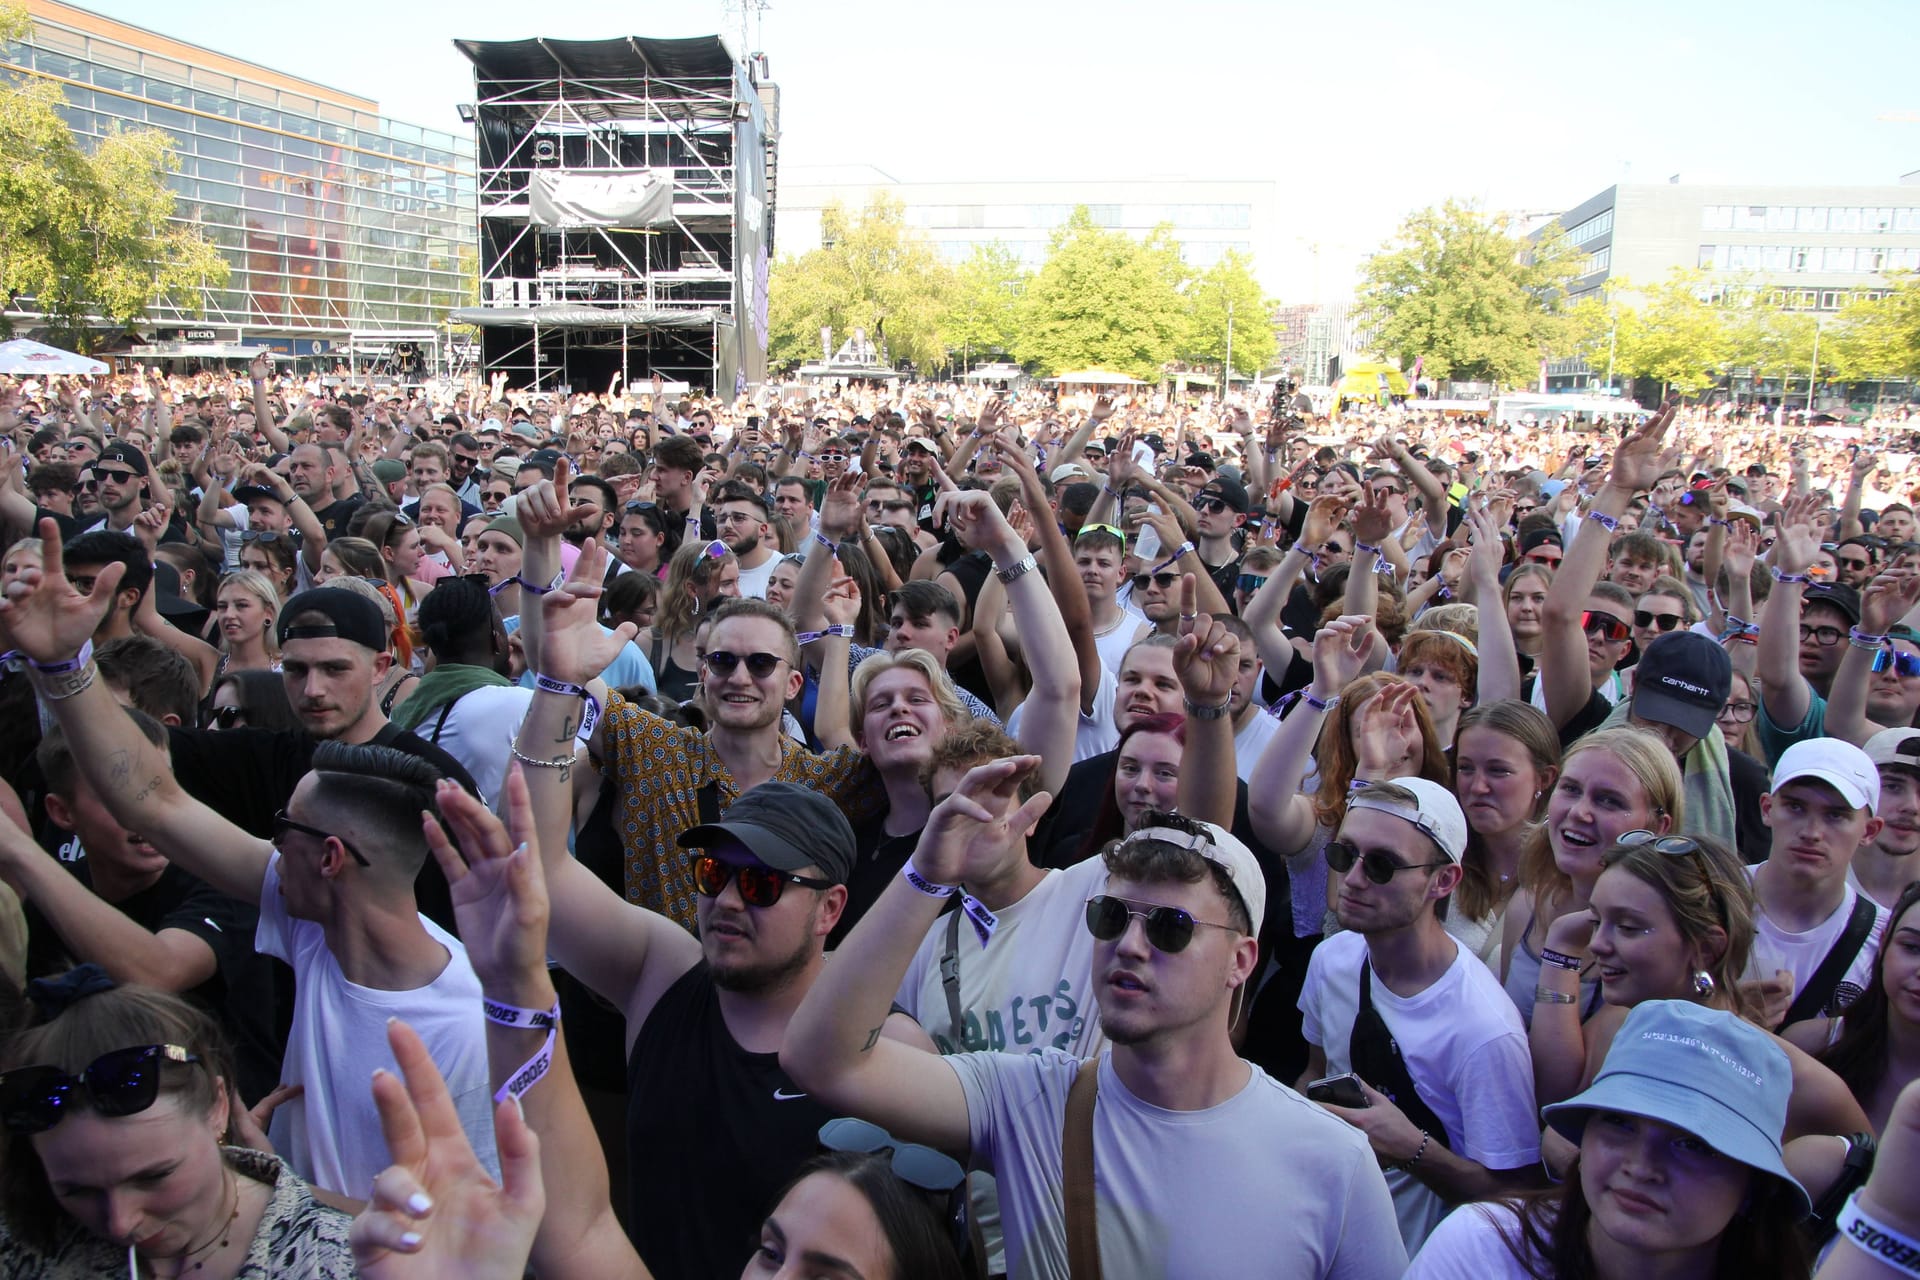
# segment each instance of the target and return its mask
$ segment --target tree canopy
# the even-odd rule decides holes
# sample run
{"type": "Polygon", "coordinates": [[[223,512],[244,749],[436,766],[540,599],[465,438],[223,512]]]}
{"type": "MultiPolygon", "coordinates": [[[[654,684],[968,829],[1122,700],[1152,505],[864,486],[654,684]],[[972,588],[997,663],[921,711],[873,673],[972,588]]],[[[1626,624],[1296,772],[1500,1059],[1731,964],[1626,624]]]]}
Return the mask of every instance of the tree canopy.
{"type": "Polygon", "coordinates": [[[1015,354],[1022,361],[1050,374],[1092,365],[1152,381],[1179,355],[1187,330],[1187,305],[1179,289],[1187,274],[1177,246],[1164,227],[1141,239],[1096,227],[1083,206],[1054,232],[1047,260],[1026,290],[1015,354]]]}
{"type": "MultiPolygon", "coordinates": [[[[0,86],[0,288],[13,308],[39,311],[55,341],[89,351],[101,323],[121,329],[142,318],[156,298],[172,301],[197,314],[201,289],[223,287],[230,269],[216,248],[190,226],[168,222],[175,202],[165,176],[178,166],[166,134],[151,130],[122,131],[99,140],[90,151],[80,145],[57,110],[63,99],[57,86],[45,81],[0,86]]],[[[16,7],[0,8],[0,39],[23,33],[23,13],[16,7]]],[[[0,331],[12,332],[0,315],[0,331]]]]}
{"type": "Polygon", "coordinates": [[[776,364],[806,360],[820,351],[820,329],[831,327],[836,344],[856,329],[864,329],[885,361],[911,361],[924,369],[942,365],[947,351],[940,329],[955,287],[954,274],[926,241],[909,230],[900,201],[882,192],[855,218],[836,202],[822,212],[822,248],[776,263],[769,281],[769,359],[776,364]]]}
{"type": "Polygon", "coordinates": [[[1508,220],[1450,201],[1407,217],[1394,238],[1363,267],[1362,301],[1378,317],[1378,345],[1407,368],[1424,356],[1426,372],[1435,377],[1513,384],[1531,381],[1541,359],[1553,355],[1565,342],[1562,323],[1565,288],[1577,272],[1577,253],[1552,230],[1534,240],[1515,234],[1508,220]]]}
{"type": "Polygon", "coordinates": [[[954,284],[941,328],[944,341],[950,351],[966,350],[976,355],[1012,354],[1020,328],[1022,300],[1029,278],[1016,255],[1002,243],[994,242],[976,246],[970,256],[954,267],[954,284]]]}
{"type": "Polygon", "coordinates": [[[1256,375],[1273,360],[1278,345],[1272,304],[1266,299],[1253,272],[1250,257],[1230,249],[1209,268],[1195,276],[1188,284],[1189,320],[1183,355],[1188,362],[1209,367],[1224,364],[1227,358],[1230,316],[1232,369],[1244,375],[1256,375]]]}

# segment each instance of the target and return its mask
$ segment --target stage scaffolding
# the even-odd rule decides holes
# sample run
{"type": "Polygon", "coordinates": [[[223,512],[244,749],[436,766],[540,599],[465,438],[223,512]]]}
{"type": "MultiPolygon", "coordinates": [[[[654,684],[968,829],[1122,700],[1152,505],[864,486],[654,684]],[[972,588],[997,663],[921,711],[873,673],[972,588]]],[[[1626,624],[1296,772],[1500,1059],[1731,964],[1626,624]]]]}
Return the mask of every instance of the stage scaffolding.
{"type": "Polygon", "coordinates": [[[718,36],[683,39],[455,41],[475,69],[481,298],[453,319],[480,327],[482,364],[517,388],[603,390],[616,373],[638,386],[652,374],[729,394],[764,379],[766,362],[766,277],[772,248],[777,125],[765,104],[776,99],[762,60],[736,61],[718,36]]]}

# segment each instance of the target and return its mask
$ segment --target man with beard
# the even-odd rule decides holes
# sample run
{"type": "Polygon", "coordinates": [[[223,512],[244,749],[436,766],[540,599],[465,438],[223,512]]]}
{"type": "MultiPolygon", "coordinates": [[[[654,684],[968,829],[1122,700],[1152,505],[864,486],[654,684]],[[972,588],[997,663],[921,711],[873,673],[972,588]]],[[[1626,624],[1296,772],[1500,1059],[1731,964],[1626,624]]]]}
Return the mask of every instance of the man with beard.
{"type": "MultiPolygon", "coordinates": [[[[554,684],[578,686],[603,666],[612,643],[595,623],[593,591],[570,584],[548,595],[522,622],[527,658],[547,678],[522,727],[514,754],[542,766],[525,770],[549,883],[553,926],[548,945],[560,964],[626,1017],[628,1067],[629,1235],[653,1275],[736,1275],[745,1263],[767,1204],[817,1147],[817,1130],[832,1114],[793,1085],[777,1061],[788,1018],[824,968],[824,942],[843,910],[854,853],[853,829],[818,781],[766,780],[731,797],[702,798],[700,821],[679,827],[656,852],[683,865],[694,892],[698,939],[671,919],[624,901],[567,852],[579,696],[554,692],[554,684]]],[[[778,755],[780,699],[763,696],[776,671],[755,678],[744,659],[723,679],[709,666],[704,693],[715,720],[721,760],[733,754],[769,729],[778,755]]],[[[712,653],[740,654],[760,644],[789,650],[774,667],[790,675],[795,657],[764,602],[740,601],[713,626],[712,653]]],[[[551,554],[549,528],[565,517],[535,501],[522,511],[542,533],[529,541],[534,556],[551,554]]],[[[926,1051],[932,1044],[907,1018],[889,1018],[888,1034],[926,1051]]],[[[599,572],[597,549],[576,565],[575,582],[593,583],[599,572]]],[[[624,715],[616,699],[609,718],[624,715]]]]}
{"type": "Polygon", "coordinates": [[[1852,878],[1860,891],[1890,911],[1908,884],[1920,878],[1920,861],[1913,856],[1920,851],[1920,729],[1890,728],[1873,735],[1864,745],[1865,753],[1878,769],[1880,781],[1880,805],[1875,811],[1883,824],[1878,834],[1861,843],[1852,862],[1852,878]]]}
{"type": "Polygon", "coordinates": [[[734,554],[740,565],[739,593],[743,597],[765,599],[767,585],[779,556],[772,538],[765,501],[742,482],[730,481],[719,485],[710,503],[716,534],[734,554]]]}
{"type": "Polygon", "coordinates": [[[98,488],[101,518],[86,531],[132,532],[134,520],[147,506],[149,466],[145,455],[131,444],[117,443],[104,449],[92,469],[98,488]]]}
{"type": "Polygon", "coordinates": [[[1427,778],[1403,777],[1356,792],[1326,857],[1339,886],[1336,910],[1342,928],[1313,951],[1300,1001],[1310,1053],[1300,1090],[1329,1075],[1358,1075],[1366,1102],[1358,1107],[1329,1105],[1329,1109],[1365,1133],[1388,1176],[1403,1241],[1413,1255],[1453,1204],[1496,1197],[1530,1185],[1540,1157],[1531,1061],[1525,1026],[1494,973],[1444,929],[1444,911],[1459,882],[1468,833],[1465,818],[1454,796],[1427,778]]]}

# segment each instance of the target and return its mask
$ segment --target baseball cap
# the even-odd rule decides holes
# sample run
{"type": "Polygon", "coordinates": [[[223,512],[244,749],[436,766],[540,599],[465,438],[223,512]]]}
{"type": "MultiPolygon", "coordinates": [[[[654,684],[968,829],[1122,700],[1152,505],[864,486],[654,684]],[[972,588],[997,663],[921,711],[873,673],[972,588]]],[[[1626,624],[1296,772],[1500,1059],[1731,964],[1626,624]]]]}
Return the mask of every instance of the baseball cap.
{"type": "Polygon", "coordinates": [[[851,875],[855,859],[855,836],[849,821],[835,804],[817,792],[791,782],[770,781],[745,791],[717,822],[698,825],[683,832],[677,839],[681,848],[710,848],[722,842],[737,842],[768,867],[794,874],[815,867],[831,882],[843,885],[851,875]]]}
{"type": "Polygon", "coordinates": [[[1438,784],[1421,777],[1405,776],[1389,780],[1389,784],[1410,792],[1416,797],[1417,805],[1410,807],[1404,802],[1379,795],[1369,786],[1354,790],[1346,807],[1376,810],[1402,819],[1425,833],[1452,862],[1459,863],[1463,858],[1467,843],[1467,824],[1458,801],[1453,794],[1438,784]]]}
{"type": "Polygon", "coordinates": [[[1189,819],[1184,821],[1198,831],[1169,825],[1146,825],[1129,834],[1126,840],[1153,839],[1191,850],[1223,868],[1228,874],[1248,911],[1254,935],[1258,935],[1263,923],[1267,889],[1264,873],[1249,848],[1229,832],[1213,823],[1189,819]]]}
{"type": "Polygon", "coordinates": [[[478,434],[501,433],[504,429],[504,425],[499,418],[490,416],[484,420],[478,429],[478,434]]]}
{"type": "Polygon", "coordinates": [[[1819,737],[1799,741],[1788,747],[1781,755],[1775,766],[1773,789],[1776,793],[1790,782],[1804,779],[1821,780],[1836,789],[1847,804],[1854,808],[1877,809],[1880,802],[1880,783],[1877,765],[1861,748],[1837,738],[1819,737]]]}
{"type": "Polygon", "coordinates": [[[143,452],[136,447],[123,442],[115,442],[102,449],[94,463],[96,467],[102,463],[116,462],[127,467],[139,475],[146,476],[150,471],[147,459],[143,452]]]}
{"type": "Polygon", "coordinates": [[[1920,730],[1909,727],[1896,727],[1882,730],[1874,734],[1863,746],[1869,760],[1878,767],[1899,766],[1920,770],[1920,730]]]}
{"type": "Polygon", "coordinates": [[[366,597],[342,588],[318,587],[295,594],[280,611],[276,636],[283,647],[291,639],[328,638],[346,639],[378,653],[386,651],[389,641],[387,625],[379,607],[366,597]],[[326,621],[304,621],[295,626],[292,619],[320,614],[326,621]]]}
{"type": "Polygon", "coordinates": [[[1860,618],[1859,594],[1854,587],[1838,583],[1815,583],[1804,590],[1803,597],[1803,614],[1806,607],[1819,603],[1826,604],[1840,611],[1852,625],[1858,626],[1860,618]]]}
{"type": "Polygon", "coordinates": [[[1578,1145],[1589,1117],[1599,1111],[1654,1119],[1690,1133],[1722,1155],[1781,1180],[1794,1191],[1800,1217],[1812,1211],[1806,1191],[1786,1169],[1780,1148],[1792,1086],[1792,1064],[1769,1033],[1732,1013],[1681,1000],[1648,1000],[1632,1008],[1614,1038],[1598,1074],[1586,1091],[1542,1110],[1549,1127],[1578,1145]]]}
{"type": "Polygon", "coordinates": [[[528,419],[516,419],[510,433],[534,440],[540,439],[540,431],[528,419]]]}
{"type": "Polygon", "coordinates": [[[1694,738],[1707,738],[1731,690],[1732,665],[1724,647],[1711,637],[1687,629],[1659,635],[1642,653],[1635,675],[1631,707],[1637,717],[1678,728],[1694,738]]]}
{"type": "Polygon", "coordinates": [[[1246,513],[1250,507],[1246,488],[1234,480],[1222,477],[1216,477],[1203,486],[1198,496],[1204,498],[1215,498],[1225,503],[1229,509],[1237,513],[1246,513]]]}
{"type": "Polygon", "coordinates": [[[1551,502],[1566,488],[1566,482],[1555,479],[1541,481],[1539,488],[1542,500],[1551,502]]]}
{"type": "Polygon", "coordinates": [[[231,493],[235,503],[247,506],[264,499],[287,505],[278,492],[269,487],[260,485],[243,485],[232,489],[231,493]]]}
{"type": "Polygon", "coordinates": [[[1092,473],[1084,466],[1077,462],[1065,462],[1054,468],[1049,474],[1049,481],[1055,485],[1075,478],[1092,479],[1092,473]]]}
{"type": "Polygon", "coordinates": [[[1550,528],[1536,528],[1523,535],[1520,544],[1520,552],[1522,556],[1541,546],[1549,544],[1564,551],[1564,539],[1557,529],[1550,528]]]}
{"type": "Polygon", "coordinates": [[[932,440],[921,436],[914,436],[905,439],[902,446],[903,450],[919,449],[927,453],[938,455],[937,447],[932,440]]]}
{"type": "Polygon", "coordinates": [[[407,472],[406,465],[394,459],[383,458],[372,463],[372,471],[375,479],[384,484],[389,484],[405,478],[407,472]]]}

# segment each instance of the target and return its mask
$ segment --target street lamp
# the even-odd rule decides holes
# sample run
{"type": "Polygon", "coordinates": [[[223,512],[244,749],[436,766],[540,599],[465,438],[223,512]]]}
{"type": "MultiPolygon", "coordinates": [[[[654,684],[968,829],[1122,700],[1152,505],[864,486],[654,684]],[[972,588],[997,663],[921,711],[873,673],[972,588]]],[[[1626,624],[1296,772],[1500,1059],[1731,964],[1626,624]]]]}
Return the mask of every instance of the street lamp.
{"type": "Polygon", "coordinates": [[[1233,325],[1233,299],[1229,297],[1226,304],[1226,357],[1221,394],[1221,403],[1225,404],[1225,399],[1231,388],[1233,325]]]}
{"type": "Polygon", "coordinates": [[[1810,370],[1808,395],[1807,400],[1807,410],[1809,414],[1813,411],[1815,402],[1815,389],[1817,381],[1819,347],[1822,325],[1822,317],[1816,316],[1816,327],[1813,347],[1812,364],[1810,370]]]}

